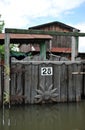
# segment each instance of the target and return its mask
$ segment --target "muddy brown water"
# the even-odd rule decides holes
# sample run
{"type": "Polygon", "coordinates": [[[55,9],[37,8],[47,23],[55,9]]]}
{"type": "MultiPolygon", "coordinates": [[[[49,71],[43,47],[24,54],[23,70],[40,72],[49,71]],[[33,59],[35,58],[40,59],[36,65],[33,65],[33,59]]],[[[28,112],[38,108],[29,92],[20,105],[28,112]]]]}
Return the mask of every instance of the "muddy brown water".
{"type": "Polygon", "coordinates": [[[12,106],[9,111],[8,107],[7,109],[6,107],[3,114],[3,108],[0,108],[0,130],[85,130],[85,101],[83,101],[79,103],[68,103],[70,104],[65,103],[57,104],[36,105],[20,106],[16,107],[12,106]]]}

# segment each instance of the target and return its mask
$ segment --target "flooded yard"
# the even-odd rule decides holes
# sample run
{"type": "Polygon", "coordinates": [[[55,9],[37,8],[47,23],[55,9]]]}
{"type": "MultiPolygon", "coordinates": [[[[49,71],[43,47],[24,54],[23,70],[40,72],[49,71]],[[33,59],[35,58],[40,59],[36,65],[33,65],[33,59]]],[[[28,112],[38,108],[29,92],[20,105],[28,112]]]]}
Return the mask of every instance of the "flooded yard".
{"type": "Polygon", "coordinates": [[[11,107],[10,110],[6,108],[5,107],[4,114],[2,108],[0,108],[0,130],[85,130],[85,101],[83,101],[79,103],[71,103],[67,104],[67,103],[60,104],[56,104],[36,105],[20,106],[16,107],[11,107]]]}

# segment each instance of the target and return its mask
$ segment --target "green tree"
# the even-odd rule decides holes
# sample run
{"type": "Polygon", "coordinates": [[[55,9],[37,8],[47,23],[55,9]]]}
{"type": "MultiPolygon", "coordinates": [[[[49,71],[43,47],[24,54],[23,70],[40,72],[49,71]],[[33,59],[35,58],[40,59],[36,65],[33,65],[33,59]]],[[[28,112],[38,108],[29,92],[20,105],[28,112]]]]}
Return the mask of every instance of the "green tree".
{"type": "MultiPolygon", "coordinates": [[[[0,45],[0,58],[3,57],[4,57],[4,45],[0,45]]],[[[4,20],[0,20],[0,29],[0,33],[2,33],[4,26],[4,20]]],[[[1,19],[1,13],[0,15],[0,19],[1,19]]]]}
{"type": "MultiPolygon", "coordinates": [[[[5,22],[4,24],[4,20],[0,20],[0,33],[2,33],[4,26],[5,22]]],[[[0,13],[0,17],[1,19],[1,15],[0,13]]]]}

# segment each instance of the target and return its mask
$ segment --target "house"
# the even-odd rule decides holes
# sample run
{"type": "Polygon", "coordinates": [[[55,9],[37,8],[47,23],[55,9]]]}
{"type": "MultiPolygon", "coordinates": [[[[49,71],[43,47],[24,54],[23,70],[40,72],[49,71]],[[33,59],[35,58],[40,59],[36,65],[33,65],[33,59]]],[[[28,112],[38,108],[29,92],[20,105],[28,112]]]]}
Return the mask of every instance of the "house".
{"type": "MultiPolygon", "coordinates": [[[[71,57],[71,46],[72,38],[69,36],[60,36],[52,35],[53,38],[51,43],[49,44],[47,44],[47,52],[49,49],[50,52],[56,55],[56,54],[61,56],[70,57],[71,57]]],[[[53,22],[47,23],[36,26],[31,27],[28,29],[33,30],[39,30],[50,31],[65,32],[73,32],[75,29],[78,33],[80,30],[73,27],[57,21],[55,21],[53,22]]]]}

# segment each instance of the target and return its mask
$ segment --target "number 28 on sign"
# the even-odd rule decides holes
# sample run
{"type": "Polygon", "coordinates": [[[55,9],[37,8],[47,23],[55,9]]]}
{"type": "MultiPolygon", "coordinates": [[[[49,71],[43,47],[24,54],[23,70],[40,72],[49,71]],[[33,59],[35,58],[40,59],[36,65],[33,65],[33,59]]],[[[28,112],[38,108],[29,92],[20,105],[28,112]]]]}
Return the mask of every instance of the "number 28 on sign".
{"type": "Polygon", "coordinates": [[[42,67],[41,70],[41,74],[42,76],[49,75],[53,75],[53,68],[51,67],[42,67]]]}

